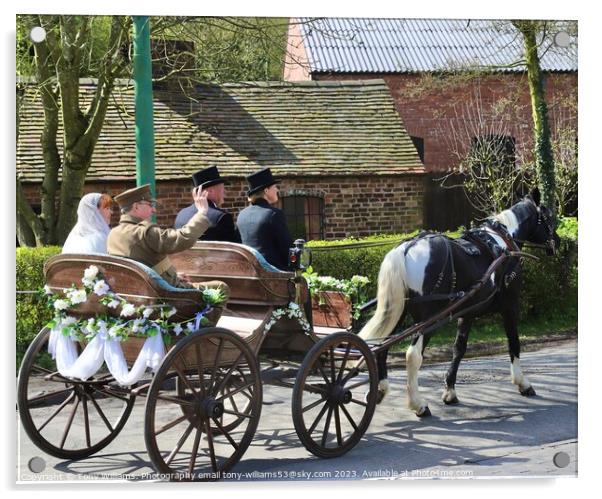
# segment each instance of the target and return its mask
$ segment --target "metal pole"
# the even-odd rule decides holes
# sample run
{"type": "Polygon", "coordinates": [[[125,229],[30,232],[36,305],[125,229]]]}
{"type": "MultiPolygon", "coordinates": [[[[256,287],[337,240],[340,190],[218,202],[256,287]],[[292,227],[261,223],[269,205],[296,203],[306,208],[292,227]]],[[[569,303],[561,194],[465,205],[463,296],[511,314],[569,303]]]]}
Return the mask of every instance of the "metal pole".
{"type": "Polygon", "coordinates": [[[152,75],[152,66],[150,50],[150,16],[133,16],[134,35],[133,40],[133,59],[135,103],[136,147],[136,186],[150,184],[151,194],[156,198],[153,110],[152,75]]]}

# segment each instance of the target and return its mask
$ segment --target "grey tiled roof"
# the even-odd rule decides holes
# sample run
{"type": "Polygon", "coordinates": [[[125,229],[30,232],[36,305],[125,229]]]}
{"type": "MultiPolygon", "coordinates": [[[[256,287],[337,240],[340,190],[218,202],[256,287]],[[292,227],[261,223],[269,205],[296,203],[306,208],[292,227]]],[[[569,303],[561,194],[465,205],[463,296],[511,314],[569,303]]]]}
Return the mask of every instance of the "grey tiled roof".
{"type": "MultiPolygon", "coordinates": [[[[289,82],[245,83],[198,86],[189,99],[180,92],[154,91],[154,105],[156,176],[158,180],[186,178],[206,164],[216,164],[223,176],[241,176],[263,167],[270,167],[279,175],[316,175],[381,174],[425,171],[416,151],[396,111],[388,88],[383,80],[347,82],[289,82]]],[[[105,123],[93,157],[88,180],[135,179],[135,140],[133,87],[118,86],[108,110],[105,123]]],[[[40,141],[43,119],[41,104],[31,91],[21,111],[19,142],[17,149],[17,169],[23,181],[42,181],[43,163],[40,141]]],[[[96,86],[89,81],[81,84],[81,94],[89,99],[96,86]]]]}
{"type": "MultiPolygon", "coordinates": [[[[509,21],[429,19],[305,18],[300,18],[301,30],[309,61],[310,72],[385,73],[427,72],[478,66],[494,66],[500,71],[524,71],[524,65],[510,66],[520,60],[523,52],[522,37],[509,21]]],[[[543,71],[577,71],[577,39],[571,37],[569,48],[557,47],[548,37],[539,50],[543,71]]]]}

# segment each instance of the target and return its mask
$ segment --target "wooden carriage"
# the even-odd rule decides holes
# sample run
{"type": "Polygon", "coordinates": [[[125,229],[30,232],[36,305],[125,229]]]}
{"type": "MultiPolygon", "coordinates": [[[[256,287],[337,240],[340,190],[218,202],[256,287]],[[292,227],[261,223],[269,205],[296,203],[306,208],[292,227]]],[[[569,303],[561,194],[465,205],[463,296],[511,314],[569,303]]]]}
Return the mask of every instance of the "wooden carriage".
{"type": "MultiPolygon", "coordinates": [[[[366,431],[375,409],[377,394],[377,373],[373,353],[363,341],[351,332],[309,325],[301,312],[308,299],[307,285],[300,273],[282,272],[271,266],[252,248],[233,243],[199,242],[193,248],[172,257],[173,265],[192,282],[219,280],[228,284],[231,296],[221,314],[209,314],[215,325],[170,338],[167,353],[156,371],[132,386],[119,386],[110,372],[102,371],[85,380],[64,376],[45,352],[51,333],[46,327],[36,337],[24,358],[19,376],[18,405],[24,428],[34,443],[48,454],[68,459],[85,457],[101,450],[118,435],[131,413],[136,397],[146,396],[144,428],[147,451],[157,471],[175,480],[210,480],[219,478],[236,464],[250,444],[259,422],[262,404],[263,385],[272,383],[292,388],[292,418],[298,436],[308,450],[319,457],[338,457],[354,447],[366,431]],[[94,433],[90,421],[102,420],[105,432],[94,433]],[[290,309],[291,301],[299,306],[290,309]]],[[[174,288],[148,267],[128,259],[103,255],[65,255],[50,258],[44,268],[47,286],[58,292],[80,281],[85,269],[92,265],[98,266],[111,290],[131,303],[151,305],[161,302],[176,307],[177,313],[170,319],[178,322],[193,318],[204,306],[197,290],[174,288]]],[[[72,312],[79,317],[118,313],[92,298],[72,312]]],[[[129,366],[137,361],[145,338],[130,337],[120,345],[129,366]]]]}

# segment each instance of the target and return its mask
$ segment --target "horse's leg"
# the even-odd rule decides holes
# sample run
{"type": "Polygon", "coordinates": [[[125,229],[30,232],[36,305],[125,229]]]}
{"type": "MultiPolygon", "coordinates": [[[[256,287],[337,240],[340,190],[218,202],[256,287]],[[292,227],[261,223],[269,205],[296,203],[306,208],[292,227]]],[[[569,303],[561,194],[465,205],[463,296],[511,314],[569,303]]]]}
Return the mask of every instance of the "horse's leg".
{"type": "Polygon", "coordinates": [[[459,318],[458,323],[458,327],[453,349],[453,359],[445,379],[446,386],[443,394],[442,399],[445,404],[456,404],[459,402],[456,394],[455,387],[457,372],[461,361],[466,352],[468,337],[474,319],[459,318]]]}
{"type": "Polygon", "coordinates": [[[415,412],[418,417],[426,417],[432,415],[425,401],[421,398],[419,393],[418,374],[420,368],[422,364],[423,357],[423,353],[430,336],[419,334],[413,338],[411,344],[406,353],[407,384],[408,396],[408,407],[415,412]]]}
{"type": "Polygon", "coordinates": [[[513,384],[517,385],[520,393],[524,396],[535,396],[536,394],[530,383],[522,372],[520,364],[520,343],[517,326],[518,318],[518,302],[515,302],[504,310],[502,312],[503,321],[508,340],[509,350],[511,365],[511,380],[513,384]]]}

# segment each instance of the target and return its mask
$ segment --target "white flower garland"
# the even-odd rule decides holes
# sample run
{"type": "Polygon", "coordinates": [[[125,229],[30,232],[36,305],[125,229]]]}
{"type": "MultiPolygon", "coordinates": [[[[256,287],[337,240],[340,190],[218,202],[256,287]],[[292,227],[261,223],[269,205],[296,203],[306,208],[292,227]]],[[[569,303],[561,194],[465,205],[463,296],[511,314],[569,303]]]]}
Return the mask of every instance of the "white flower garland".
{"type": "Polygon", "coordinates": [[[296,319],[302,327],[305,332],[307,333],[311,332],[311,327],[309,323],[306,319],[304,313],[296,303],[290,302],[287,308],[280,308],[275,310],[270,317],[269,321],[264,325],[264,335],[282,318],[286,316],[291,319],[296,319]]]}
{"type": "Polygon", "coordinates": [[[84,288],[71,287],[63,290],[63,297],[54,294],[48,286],[44,286],[44,291],[48,304],[54,311],[54,317],[46,326],[50,328],[59,328],[64,336],[68,336],[78,341],[90,341],[98,334],[107,335],[111,338],[124,341],[132,334],[139,337],[152,337],[160,333],[164,336],[164,340],[169,344],[171,340],[170,332],[178,336],[183,332],[187,334],[198,329],[198,325],[205,325],[209,322],[204,316],[211,306],[221,304],[225,297],[219,289],[203,289],[203,300],[208,306],[194,318],[178,323],[167,321],[177,312],[174,307],[159,302],[154,305],[142,305],[137,307],[112,291],[97,267],[93,265],[85,269],[82,281],[84,288]],[[67,314],[72,307],[86,302],[92,294],[98,295],[100,303],[111,309],[121,308],[119,317],[114,317],[107,314],[100,314],[96,317],[88,319],[78,319],[67,314]],[[159,316],[151,321],[150,317],[158,312],[159,316]]]}
{"type": "Polygon", "coordinates": [[[63,297],[54,294],[48,286],[43,287],[49,305],[55,312],[54,318],[46,325],[51,329],[48,350],[56,361],[57,368],[61,375],[71,378],[86,380],[92,376],[106,363],[108,369],[121,386],[130,386],[141,379],[147,368],[157,370],[165,355],[164,343],[169,344],[171,340],[170,331],[177,336],[183,332],[187,334],[198,329],[205,319],[204,314],[210,309],[210,305],[217,305],[224,301],[224,297],[219,290],[212,289],[203,291],[203,298],[207,305],[195,318],[181,323],[169,323],[168,319],[176,313],[176,308],[160,303],[153,306],[134,306],[111,290],[96,266],[91,266],[85,270],[82,281],[84,288],[71,287],[63,290],[63,297]],[[86,302],[93,293],[100,297],[100,302],[113,310],[121,307],[120,317],[109,317],[106,313],[86,320],[67,315],[67,311],[75,305],[86,302]],[[119,343],[132,335],[147,337],[130,371],[119,343]],[[87,344],[83,352],[78,356],[76,342],[86,340],[87,344]],[[160,318],[152,320],[149,318],[158,310],[160,318]]]}

